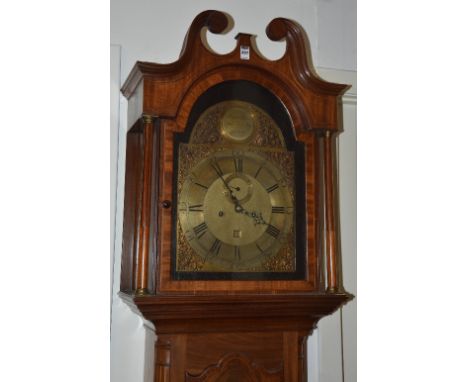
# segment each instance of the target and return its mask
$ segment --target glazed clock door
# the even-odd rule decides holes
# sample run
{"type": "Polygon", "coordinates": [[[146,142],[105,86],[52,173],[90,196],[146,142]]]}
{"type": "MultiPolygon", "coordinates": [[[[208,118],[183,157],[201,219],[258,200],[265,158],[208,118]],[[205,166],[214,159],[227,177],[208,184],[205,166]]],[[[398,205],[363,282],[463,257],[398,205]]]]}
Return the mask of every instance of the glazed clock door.
{"type": "Polygon", "coordinates": [[[304,274],[304,258],[298,234],[303,228],[303,200],[297,196],[303,194],[303,172],[299,171],[303,166],[303,148],[292,139],[291,124],[284,106],[267,90],[247,81],[232,81],[218,85],[208,90],[194,106],[185,133],[177,137],[175,148],[177,168],[174,187],[176,206],[174,210],[173,271],[174,279],[213,280],[228,280],[302,279],[304,274]]]}

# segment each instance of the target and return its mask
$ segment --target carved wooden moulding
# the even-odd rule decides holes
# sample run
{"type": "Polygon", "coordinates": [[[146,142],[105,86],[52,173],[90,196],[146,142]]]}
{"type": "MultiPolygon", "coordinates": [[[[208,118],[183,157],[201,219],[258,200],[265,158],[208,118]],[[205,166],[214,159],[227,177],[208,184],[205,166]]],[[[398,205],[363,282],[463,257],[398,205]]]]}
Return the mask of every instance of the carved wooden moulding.
{"type": "Polygon", "coordinates": [[[212,381],[223,382],[235,381],[252,382],[283,382],[283,368],[282,366],[273,370],[268,370],[255,364],[246,356],[242,354],[230,353],[221,358],[216,365],[210,365],[201,373],[196,375],[186,372],[185,382],[208,382],[212,381]]]}

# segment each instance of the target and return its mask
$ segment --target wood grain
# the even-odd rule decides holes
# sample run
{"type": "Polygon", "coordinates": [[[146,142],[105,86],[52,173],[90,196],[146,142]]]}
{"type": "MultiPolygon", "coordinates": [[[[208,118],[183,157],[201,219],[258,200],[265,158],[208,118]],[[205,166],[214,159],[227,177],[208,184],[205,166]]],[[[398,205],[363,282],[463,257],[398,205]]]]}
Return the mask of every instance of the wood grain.
{"type": "Polygon", "coordinates": [[[136,289],[134,282],[136,280],[137,266],[138,241],[139,237],[138,231],[141,205],[142,165],[143,161],[142,157],[143,147],[142,129],[140,121],[137,121],[127,134],[126,159],[126,165],[124,211],[123,242],[122,246],[121,279],[120,290],[131,292],[136,289]]]}
{"type": "Polygon", "coordinates": [[[308,64],[305,36],[300,26],[290,20],[278,18],[270,22],[266,31],[269,38],[275,41],[286,39],[286,51],[283,57],[274,61],[267,60],[255,50],[254,36],[242,33],[237,36],[237,44],[233,51],[225,55],[218,55],[205,46],[201,34],[205,27],[213,33],[221,33],[227,28],[228,19],[222,12],[204,11],[195,18],[187,34],[179,60],[170,64],[137,62],[121,90],[129,102],[128,115],[127,153],[121,287],[120,295],[130,308],[154,324],[158,338],[155,347],[155,381],[272,381],[303,382],[307,381],[306,340],[321,317],[331,314],[353,297],[342,289],[337,216],[335,138],[341,130],[341,96],[348,89],[348,85],[334,84],[322,80],[308,64]],[[306,276],[301,280],[234,281],[230,280],[203,281],[177,280],[172,279],[171,253],[173,242],[172,200],[175,176],[175,134],[184,132],[191,112],[196,102],[207,90],[220,83],[239,80],[252,82],[269,90],[286,108],[290,117],[294,139],[304,146],[305,196],[305,240],[306,276]],[[249,48],[250,60],[241,60],[240,46],[249,48]]]}
{"type": "Polygon", "coordinates": [[[338,240],[337,234],[338,230],[336,225],[337,221],[336,216],[336,178],[335,174],[336,158],[336,150],[335,138],[331,132],[326,132],[324,138],[324,150],[325,154],[324,163],[325,185],[325,202],[326,220],[325,218],[326,233],[327,273],[328,280],[327,291],[334,292],[341,289],[339,272],[338,267],[338,250],[337,246],[338,240]]]}
{"type": "Polygon", "coordinates": [[[153,138],[154,130],[153,121],[151,116],[143,116],[143,135],[144,139],[143,150],[143,183],[141,197],[142,197],[140,217],[139,238],[140,245],[138,249],[136,283],[136,293],[141,294],[148,293],[148,277],[149,251],[151,216],[151,194],[153,155],[153,138]]]}
{"type": "MultiPolygon", "coordinates": [[[[300,114],[307,123],[305,129],[328,129],[337,130],[339,126],[338,119],[337,100],[350,86],[330,83],[322,80],[309,67],[305,47],[305,39],[299,26],[289,20],[279,18],[272,21],[267,28],[267,35],[276,39],[286,38],[286,52],[281,59],[274,61],[267,60],[257,53],[252,42],[253,37],[247,34],[241,34],[237,40],[237,46],[231,53],[221,56],[210,51],[204,44],[200,36],[202,28],[206,26],[216,34],[222,26],[227,25],[227,18],[222,12],[206,11],[196,17],[189,30],[179,60],[170,64],[159,64],[144,62],[137,62],[121,90],[129,100],[139,85],[143,83],[143,102],[135,105],[141,107],[138,113],[173,118],[177,116],[183,100],[186,96],[197,97],[197,87],[210,87],[237,75],[245,79],[250,75],[261,85],[264,81],[275,87],[265,86],[282,99],[286,96],[293,99],[295,107],[291,104],[286,106],[300,114]],[[239,52],[241,44],[250,48],[250,60],[241,60],[239,52]]],[[[129,120],[129,124],[135,122],[129,120]]]]}
{"type": "Polygon", "coordinates": [[[228,382],[233,381],[256,382],[281,382],[285,381],[282,365],[274,369],[268,369],[257,364],[245,355],[241,353],[229,353],[218,360],[217,364],[209,365],[200,374],[193,374],[186,371],[186,382],[228,382]]]}

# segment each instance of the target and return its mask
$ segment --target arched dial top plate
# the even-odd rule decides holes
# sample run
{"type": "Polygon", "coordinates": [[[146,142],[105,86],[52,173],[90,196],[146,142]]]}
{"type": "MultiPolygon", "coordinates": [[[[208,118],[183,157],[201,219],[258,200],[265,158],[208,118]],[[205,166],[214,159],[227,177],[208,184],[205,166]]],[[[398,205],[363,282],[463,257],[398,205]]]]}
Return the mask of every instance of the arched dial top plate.
{"type": "Polygon", "coordinates": [[[285,149],[285,142],[280,129],[272,118],[264,111],[260,107],[248,102],[237,100],[231,100],[217,103],[209,108],[203,113],[195,124],[190,137],[190,144],[217,144],[229,147],[245,148],[246,147],[259,147],[285,149]]]}

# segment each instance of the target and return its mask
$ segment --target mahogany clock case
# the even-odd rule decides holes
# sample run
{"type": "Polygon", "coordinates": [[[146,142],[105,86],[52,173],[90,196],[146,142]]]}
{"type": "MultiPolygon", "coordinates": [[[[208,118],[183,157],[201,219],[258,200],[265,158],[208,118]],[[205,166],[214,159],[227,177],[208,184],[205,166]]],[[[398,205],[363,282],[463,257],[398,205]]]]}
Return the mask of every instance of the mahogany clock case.
{"type": "Polygon", "coordinates": [[[251,35],[242,33],[237,36],[237,45],[231,53],[218,55],[205,46],[200,34],[206,29],[218,34],[226,30],[229,24],[226,15],[217,11],[205,11],[196,16],[189,29],[179,61],[169,64],[137,62],[121,90],[129,102],[125,184],[124,219],[120,296],[136,312],[154,324],[157,337],[155,345],[155,382],[198,381],[272,381],[303,382],[307,380],[307,339],[321,318],[334,312],[353,297],[343,289],[341,272],[338,222],[336,140],[341,130],[341,97],[349,86],[323,81],[312,69],[307,58],[306,39],[301,28],[293,21],[282,18],[273,19],[267,26],[267,36],[273,41],[286,40],[286,51],[283,57],[271,62],[257,52],[251,35]],[[177,152],[188,143],[199,119],[208,110],[218,104],[231,101],[249,103],[268,115],[281,132],[287,152],[294,154],[295,230],[294,269],[283,272],[204,272],[199,269],[177,271],[176,239],[178,198],[176,177],[182,164],[177,152]]]}
{"type": "Polygon", "coordinates": [[[166,65],[137,62],[121,91],[129,99],[128,116],[130,129],[127,135],[127,144],[121,290],[127,293],[149,294],[170,293],[215,293],[238,292],[261,293],[342,291],[339,258],[339,246],[336,189],[336,138],[341,129],[341,96],[349,86],[322,81],[309,67],[302,29],[292,21],[279,18],[272,21],[267,28],[267,35],[274,41],[286,39],[286,52],[280,60],[268,61],[257,53],[250,34],[237,35],[237,46],[231,53],[224,55],[215,54],[205,46],[200,34],[205,26],[213,33],[221,33],[228,27],[228,19],[222,12],[206,11],[197,16],[190,27],[179,61],[166,65]],[[286,271],[248,273],[240,272],[179,272],[175,270],[175,241],[177,196],[175,184],[179,165],[177,151],[188,139],[198,117],[213,104],[231,100],[242,100],[264,110],[279,126],[288,150],[296,157],[294,174],[296,192],[295,237],[295,269],[286,271]],[[241,48],[250,52],[248,60],[239,55],[241,48]]]}
{"type": "MultiPolygon", "coordinates": [[[[213,105],[223,102],[235,100],[248,102],[259,107],[272,117],[280,129],[285,141],[287,150],[294,153],[295,205],[295,247],[294,270],[287,272],[204,272],[196,271],[182,272],[176,270],[176,245],[172,247],[172,267],[174,279],[181,280],[281,280],[304,279],[306,270],[305,263],[305,243],[302,239],[305,235],[305,204],[304,145],[295,139],[290,118],[288,112],[278,98],[265,88],[249,81],[238,80],[236,81],[225,81],[210,88],[198,98],[192,109],[184,132],[175,134],[174,143],[174,174],[178,173],[178,152],[179,144],[188,142],[194,126],[202,113],[213,105]]],[[[173,193],[173,204],[177,206],[177,188],[174,182],[173,193]]],[[[177,228],[175,224],[172,231],[173,243],[175,243],[177,228]]],[[[177,209],[173,207],[173,221],[177,221],[177,209]]]]}

